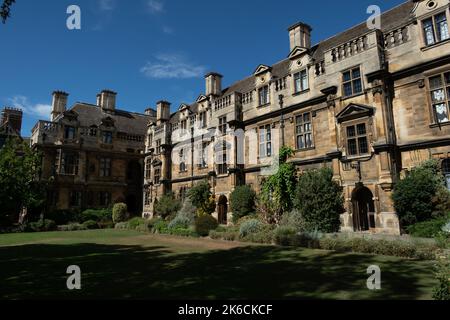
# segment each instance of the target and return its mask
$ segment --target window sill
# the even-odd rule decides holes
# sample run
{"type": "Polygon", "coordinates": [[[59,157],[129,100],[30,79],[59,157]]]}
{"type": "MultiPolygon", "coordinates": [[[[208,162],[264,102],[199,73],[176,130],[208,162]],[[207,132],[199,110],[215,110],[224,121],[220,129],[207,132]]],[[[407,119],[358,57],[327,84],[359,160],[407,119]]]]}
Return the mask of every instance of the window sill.
{"type": "Polygon", "coordinates": [[[267,107],[271,105],[270,101],[269,103],[263,104],[258,106],[257,108],[260,109],[267,107]]]}
{"type": "Polygon", "coordinates": [[[293,94],[291,95],[293,96],[295,96],[293,97],[297,96],[310,92],[310,91],[309,87],[308,89],[302,91],[296,92],[293,94]]]}
{"type": "Polygon", "coordinates": [[[347,156],[346,155],[345,160],[349,161],[353,161],[361,159],[365,159],[372,156],[370,155],[372,154],[368,153],[366,154],[357,155],[347,156]]]}
{"type": "Polygon", "coordinates": [[[219,174],[218,173],[217,178],[224,178],[229,177],[229,176],[228,172],[227,174],[219,174]]]}
{"type": "Polygon", "coordinates": [[[450,126],[450,121],[446,121],[448,122],[436,123],[434,123],[429,126],[431,128],[439,128],[445,126],[450,126]]]}
{"type": "Polygon", "coordinates": [[[445,44],[450,43],[450,38],[445,40],[444,40],[431,45],[427,46],[421,48],[421,51],[425,51],[430,50],[445,44]]]}
{"type": "Polygon", "coordinates": [[[312,147],[300,149],[297,149],[293,152],[297,153],[300,152],[304,152],[308,151],[315,150],[315,146],[312,147]]]}
{"type": "Polygon", "coordinates": [[[362,92],[358,93],[348,96],[342,96],[340,100],[343,101],[358,97],[364,95],[365,95],[364,89],[362,92]]]}

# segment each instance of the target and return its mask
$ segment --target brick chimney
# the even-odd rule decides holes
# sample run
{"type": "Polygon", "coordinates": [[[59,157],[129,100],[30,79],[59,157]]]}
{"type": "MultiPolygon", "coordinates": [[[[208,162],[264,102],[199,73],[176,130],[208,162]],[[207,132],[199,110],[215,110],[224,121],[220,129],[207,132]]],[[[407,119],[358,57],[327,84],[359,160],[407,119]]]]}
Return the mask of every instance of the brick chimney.
{"type": "Polygon", "coordinates": [[[222,80],[223,76],[217,73],[213,72],[209,73],[209,74],[205,75],[206,87],[206,96],[212,96],[210,95],[219,96],[222,94],[222,80]]]}
{"type": "Polygon", "coordinates": [[[23,111],[19,109],[15,108],[13,108],[5,107],[2,112],[1,124],[3,125],[8,124],[14,130],[18,133],[20,134],[21,132],[22,125],[23,111]]]}
{"type": "Polygon", "coordinates": [[[311,34],[312,28],[308,25],[302,22],[300,22],[293,25],[288,29],[289,33],[290,43],[290,49],[291,53],[292,51],[295,47],[299,47],[307,49],[311,49],[311,34]]]}
{"type": "Polygon", "coordinates": [[[61,91],[54,91],[53,93],[52,108],[51,118],[53,122],[59,115],[61,115],[66,111],[68,98],[69,94],[65,92],[61,91]]]}

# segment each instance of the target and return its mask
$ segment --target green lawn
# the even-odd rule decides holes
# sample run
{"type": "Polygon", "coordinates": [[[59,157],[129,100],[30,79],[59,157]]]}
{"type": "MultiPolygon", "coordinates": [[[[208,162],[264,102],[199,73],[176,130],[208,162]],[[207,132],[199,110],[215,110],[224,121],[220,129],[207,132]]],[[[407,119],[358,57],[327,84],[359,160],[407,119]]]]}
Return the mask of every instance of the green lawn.
{"type": "Polygon", "coordinates": [[[259,246],[202,239],[196,239],[149,235],[125,231],[103,230],[95,231],[0,235],[0,299],[93,298],[183,299],[283,299],[431,299],[432,288],[435,284],[431,262],[413,261],[390,257],[344,254],[315,250],[282,248],[270,246],[259,246]],[[382,269],[382,291],[369,291],[366,287],[366,267],[376,264],[382,269]],[[66,287],[66,270],[69,265],[79,265],[82,271],[82,291],[68,291],[66,287]]]}

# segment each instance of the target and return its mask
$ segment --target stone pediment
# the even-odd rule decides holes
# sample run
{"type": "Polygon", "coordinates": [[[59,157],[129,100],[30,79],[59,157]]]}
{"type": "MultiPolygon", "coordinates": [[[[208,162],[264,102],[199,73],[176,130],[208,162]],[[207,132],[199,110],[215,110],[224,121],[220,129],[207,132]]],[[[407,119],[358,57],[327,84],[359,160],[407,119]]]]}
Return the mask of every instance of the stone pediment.
{"type": "Polygon", "coordinates": [[[262,64],[258,66],[255,71],[254,74],[256,76],[263,73],[271,71],[271,67],[262,64]]]}
{"type": "Polygon", "coordinates": [[[303,47],[296,46],[291,52],[288,57],[290,59],[295,59],[303,55],[308,52],[308,49],[303,47]]]}
{"type": "Polygon", "coordinates": [[[371,116],[374,114],[374,108],[369,106],[358,104],[351,103],[346,107],[336,116],[338,123],[341,123],[347,121],[364,117],[371,116]]]}
{"type": "Polygon", "coordinates": [[[184,103],[182,103],[179,108],[179,111],[183,111],[187,109],[190,109],[190,106],[184,103]]]}
{"type": "Polygon", "coordinates": [[[196,102],[197,102],[199,103],[204,101],[208,99],[204,94],[202,94],[197,98],[196,102]]]}

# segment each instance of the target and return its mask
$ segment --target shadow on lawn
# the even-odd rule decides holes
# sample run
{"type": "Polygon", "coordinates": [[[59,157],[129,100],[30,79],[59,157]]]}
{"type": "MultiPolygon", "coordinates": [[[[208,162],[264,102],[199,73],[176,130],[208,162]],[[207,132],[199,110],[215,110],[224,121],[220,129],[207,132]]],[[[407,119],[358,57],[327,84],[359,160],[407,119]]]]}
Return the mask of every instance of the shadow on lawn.
{"type": "Polygon", "coordinates": [[[346,255],[328,252],[320,252],[272,247],[243,247],[225,251],[211,251],[203,253],[175,254],[163,247],[120,246],[112,245],[79,244],[75,245],[29,245],[0,248],[0,299],[40,299],[55,298],[59,299],[86,298],[189,299],[284,299],[289,298],[316,299],[413,299],[429,297],[430,286],[434,285],[429,263],[359,255],[346,255]],[[366,269],[371,264],[379,264],[382,271],[382,290],[376,292],[367,290],[366,285],[367,276],[366,269]],[[71,291],[66,290],[66,270],[69,265],[79,265],[82,271],[82,291],[71,291]]]}

